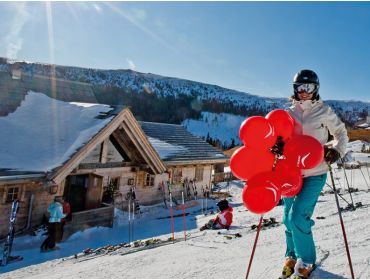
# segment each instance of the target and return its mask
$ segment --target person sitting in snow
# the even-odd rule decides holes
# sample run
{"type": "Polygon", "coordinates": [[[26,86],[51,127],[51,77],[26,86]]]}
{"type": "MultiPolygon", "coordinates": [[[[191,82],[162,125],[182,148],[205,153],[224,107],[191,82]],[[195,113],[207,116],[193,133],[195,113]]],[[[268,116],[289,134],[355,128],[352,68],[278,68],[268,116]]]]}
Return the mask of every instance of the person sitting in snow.
{"type": "Polygon", "coordinates": [[[215,219],[212,219],[207,223],[199,229],[202,231],[208,229],[229,229],[232,223],[233,217],[233,208],[229,205],[227,200],[223,199],[217,203],[218,208],[219,206],[220,213],[218,213],[215,219]]]}

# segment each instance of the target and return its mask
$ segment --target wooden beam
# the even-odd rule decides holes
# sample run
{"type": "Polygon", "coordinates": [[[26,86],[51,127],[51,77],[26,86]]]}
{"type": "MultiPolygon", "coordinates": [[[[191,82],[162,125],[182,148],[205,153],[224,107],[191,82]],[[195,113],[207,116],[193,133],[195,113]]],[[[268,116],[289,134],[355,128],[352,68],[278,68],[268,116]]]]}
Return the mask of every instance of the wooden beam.
{"type": "Polygon", "coordinates": [[[199,164],[200,165],[218,164],[227,162],[227,159],[216,159],[214,160],[196,160],[180,161],[182,160],[176,161],[165,161],[166,166],[168,167],[172,167],[177,165],[186,166],[191,166],[199,164]]]}
{"type": "Polygon", "coordinates": [[[134,129],[138,135],[141,135],[143,140],[145,143],[149,153],[150,153],[151,157],[157,164],[160,171],[159,173],[162,173],[166,171],[166,167],[159,155],[149,141],[145,133],[142,129],[141,127],[132,114],[130,110],[127,114],[131,116],[128,118],[133,120],[132,124],[134,129]]]}
{"type": "Polygon", "coordinates": [[[107,162],[108,146],[109,139],[110,138],[106,139],[101,143],[100,155],[99,162],[101,163],[105,163],[107,162]]]}
{"type": "Polygon", "coordinates": [[[116,129],[117,129],[124,119],[128,116],[127,113],[129,109],[125,108],[116,116],[97,134],[86,144],[78,151],[59,169],[53,175],[51,179],[58,184],[70,173],[71,173],[74,168],[78,166],[78,165],[95,147],[108,138],[111,133],[116,129]]]}
{"type": "Polygon", "coordinates": [[[142,142],[140,138],[141,137],[134,137],[136,136],[130,129],[129,125],[125,122],[124,122],[121,124],[124,129],[126,134],[127,134],[130,139],[134,144],[138,150],[140,154],[143,158],[149,165],[155,174],[156,173],[162,173],[158,171],[157,167],[153,161],[148,155],[146,150],[144,149],[146,148],[144,144],[142,142]]]}
{"type": "MultiPolygon", "coordinates": [[[[138,160],[137,156],[135,152],[130,145],[128,139],[127,141],[125,136],[127,136],[124,131],[121,131],[121,129],[116,129],[112,134],[112,135],[114,138],[124,150],[131,161],[138,160]]],[[[122,130],[124,130],[123,127],[122,130]]]]}

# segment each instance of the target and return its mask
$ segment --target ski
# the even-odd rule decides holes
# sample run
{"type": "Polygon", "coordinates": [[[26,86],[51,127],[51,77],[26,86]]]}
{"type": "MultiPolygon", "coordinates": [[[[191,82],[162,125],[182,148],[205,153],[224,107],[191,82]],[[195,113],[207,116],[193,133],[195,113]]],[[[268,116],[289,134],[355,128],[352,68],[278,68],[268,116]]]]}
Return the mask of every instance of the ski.
{"type": "Polygon", "coordinates": [[[164,207],[166,209],[168,208],[166,199],[165,192],[164,182],[163,181],[159,183],[158,190],[160,190],[161,193],[163,197],[164,207]]]}
{"type": "Polygon", "coordinates": [[[18,261],[22,261],[23,259],[23,257],[21,256],[9,256],[8,259],[7,264],[8,264],[18,261]]]}
{"type": "Polygon", "coordinates": [[[18,200],[14,200],[12,204],[12,206],[9,221],[8,236],[7,234],[6,240],[4,245],[3,256],[2,260],[1,265],[4,266],[8,264],[9,260],[13,259],[22,258],[18,256],[16,257],[12,257],[11,254],[15,231],[15,227],[16,217],[19,206],[19,202],[18,200]]]}
{"type": "Polygon", "coordinates": [[[194,200],[197,200],[198,190],[197,192],[197,187],[195,183],[196,180],[194,179],[190,181],[191,185],[192,185],[193,195],[194,200]]]}
{"type": "Polygon", "coordinates": [[[179,205],[178,201],[176,199],[172,194],[172,187],[169,181],[167,181],[167,186],[169,194],[171,195],[172,201],[176,206],[179,205]]]}
{"type": "Polygon", "coordinates": [[[229,239],[234,238],[239,238],[243,236],[239,233],[240,232],[235,233],[221,232],[220,230],[217,234],[224,236],[224,237],[229,239]]]}
{"type": "Polygon", "coordinates": [[[184,181],[186,188],[186,196],[188,200],[191,199],[190,183],[188,179],[186,177],[184,181]]]}
{"type": "MultiPolygon", "coordinates": [[[[272,217],[268,218],[270,219],[263,219],[263,222],[261,226],[262,229],[266,229],[278,226],[280,225],[280,223],[276,221],[276,219],[272,217]]],[[[257,230],[258,226],[257,224],[253,224],[251,227],[251,230],[257,230]]]]}
{"type": "Polygon", "coordinates": [[[60,249],[60,247],[59,246],[55,246],[55,247],[48,249],[43,249],[39,251],[42,253],[46,253],[55,251],[60,249]]]}

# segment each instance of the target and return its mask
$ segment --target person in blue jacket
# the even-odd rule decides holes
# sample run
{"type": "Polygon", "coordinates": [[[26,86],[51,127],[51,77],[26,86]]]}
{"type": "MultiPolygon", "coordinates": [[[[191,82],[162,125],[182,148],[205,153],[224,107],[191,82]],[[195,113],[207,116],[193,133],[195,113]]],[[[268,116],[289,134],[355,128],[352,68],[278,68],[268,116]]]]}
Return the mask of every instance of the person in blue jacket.
{"type": "Polygon", "coordinates": [[[63,212],[63,207],[60,201],[60,197],[55,196],[54,200],[48,207],[47,212],[49,213],[48,232],[48,236],[41,245],[40,247],[41,251],[48,251],[58,249],[56,245],[56,241],[57,231],[61,229],[61,223],[62,219],[66,216],[63,212]]]}

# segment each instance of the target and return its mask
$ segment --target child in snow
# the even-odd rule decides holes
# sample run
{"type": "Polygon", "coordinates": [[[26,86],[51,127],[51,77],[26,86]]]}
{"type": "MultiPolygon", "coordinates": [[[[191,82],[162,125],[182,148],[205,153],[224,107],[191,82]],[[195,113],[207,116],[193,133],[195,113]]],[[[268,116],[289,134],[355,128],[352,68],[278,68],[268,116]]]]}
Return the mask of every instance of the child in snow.
{"type": "Polygon", "coordinates": [[[316,203],[326,181],[328,169],[328,164],[332,164],[344,155],[348,139],[347,132],[345,126],[329,106],[324,105],[318,93],[319,87],[319,79],[315,72],[308,70],[302,70],[295,75],[293,82],[294,94],[292,97],[292,105],[288,110],[289,113],[299,125],[295,127],[297,133],[311,136],[318,140],[322,145],[326,144],[329,136],[328,132],[334,136],[333,146],[325,148],[324,158],[321,164],[315,168],[303,170],[303,185],[301,191],[297,196],[289,198],[283,198],[284,202],[284,223],[286,227],[286,245],[285,262],[281,278],[307,278],[315,265],[316,259],[316,251],[311,229],[315,222],[311,219],[316,203]]]}
{"type": "Polygon", "coordinates": [[[229,229],[232,223],[233,215],[233,210],[231,206],[229,206],[228,201],[225,199],[218,202],[217,205],[219,207],[220,213],[218,213],[215,219],[213,219],[209,220],[209,222],[200,228],[200,232],[206,229],[229,229]]]}

